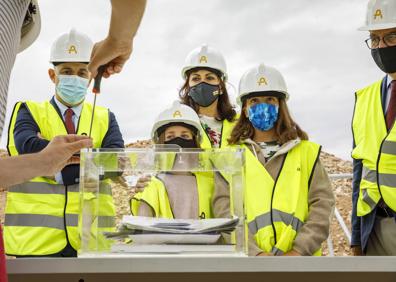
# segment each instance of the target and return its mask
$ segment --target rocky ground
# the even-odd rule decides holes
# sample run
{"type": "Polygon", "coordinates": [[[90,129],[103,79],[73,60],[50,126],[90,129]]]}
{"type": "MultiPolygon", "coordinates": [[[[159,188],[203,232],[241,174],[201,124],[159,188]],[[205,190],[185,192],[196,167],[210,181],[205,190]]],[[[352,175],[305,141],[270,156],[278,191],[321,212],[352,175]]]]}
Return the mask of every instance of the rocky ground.
{"type": "MultiPolygon", "coordinates": [[[[340,179],[338,180],[332,180],[333,189],[336,199],[336,206],[345,223],[350,231],[351,225],[351,207],[352,199],[351,201],[352,187],[352,179],[340,179]]],[[[331,231],[331,237],[334,247],[334,255],[341,256],[351,255],[349,244],[335,216],[334,216],[332,220],[331,231]]],[[[333,155],[323,152],[321,155],[321,160],[329,174],[352,174],[352,162],[342,160],[333,155]]],[[[324,244],[323,249],[326,255],[328,252],[327,244],[324,244]]]]}
{"type": "MultiPolygon", "coordinates": [[[[340,180],[332,180],[333,190],[336,196],[336,205],[341,215],[350,230],[351,204],[351,179],[342,179],[340,180]]],[[[340,159],[333,155],[323,152],[321,155],[321,160],[329,174],[345,174],[352,173],[352,166],[351,162],[340,159]]],[[[331,230],[331,236],[334,247],[334,254],[337,256],[345,256],[351,254],[346,237],[334,216],[332,221],[331,230]]],[[[129,209],[129,205],[128,201],[130,197],[130,191],[120,185],[116,185],[114,191],[114,196],[119,204],[117,208],[117,214],[124,214],[129,209]]],[[[6,194],[3,188],[0,188],[0,217],[1,223],[3,223],[4,217],[5,198],[6,194]]],[[[149,145],[151,141],[139,141],[129,144],[127,147],[143,148],[149,145]]],[[[324,254],[329,254],[327,244],[324,244],[323,248],[324,254]]],[[[5,157],[8,155],[4,150],[0,150],[0,157],[5,157]]]]}

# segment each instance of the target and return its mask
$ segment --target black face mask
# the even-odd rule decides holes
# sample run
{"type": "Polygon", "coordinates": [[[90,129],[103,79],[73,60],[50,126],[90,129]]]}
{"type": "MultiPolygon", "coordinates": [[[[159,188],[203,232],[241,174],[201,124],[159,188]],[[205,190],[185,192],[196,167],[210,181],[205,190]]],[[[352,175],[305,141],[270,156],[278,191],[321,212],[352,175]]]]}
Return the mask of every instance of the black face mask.
{"type": "Polygon", "coordinates": [[[378,67],[384,72],[389,74],[391,73],[395,73],[396,71],[396,46],[391,46],[393,47],[380,48],[372,49],[371,52],[373,58],[378,67]]]}
{"type": "Polygon", "coordinates": [[[197,147],[196,143],[194,139],[186,139],[179,137],[177,137],[172,139],[168,141],[163,142],[166,144],[172,144],[180,146],[182,148],[197,148],[197,147]]]}
{"type": "Polygon", "coordinates": [[[192,98],[194,102],[203,107],[207,107],[214,103],[218,98],[220,93],[220,90],[218,85],[213,85],[203,82],[201,82],[195,86],[191,87],[188,93],[188,95],[192,98]]]}

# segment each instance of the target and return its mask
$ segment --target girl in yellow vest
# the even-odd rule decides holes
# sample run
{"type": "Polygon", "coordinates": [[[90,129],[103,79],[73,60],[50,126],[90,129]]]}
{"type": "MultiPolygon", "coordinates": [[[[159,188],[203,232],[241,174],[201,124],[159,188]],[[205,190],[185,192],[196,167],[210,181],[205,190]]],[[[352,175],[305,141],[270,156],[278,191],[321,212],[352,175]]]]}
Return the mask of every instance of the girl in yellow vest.
{"type": "MultiPolygon", "coordinates": [[[[170,157],[173,170],[172,172],[161,172],[151,178],[143,192],[135,194],[131,202],[131,211],[133,215],[167,218],[189,219],[208,218],[212,217],[211,200],[214,187],[214,182],[213,174],[209,172],[191,172],[187,170],[198,165],[198,159],[196,153],[189,156],[184,155],[168,153],[166,157],[170,157]]],[[[155,144],[175,145],[184,148],[200,148],[200,144],[202,136],[202,130],[199,119],[194,110],[185,105],[175,102],[172,107],[162,112],[157,118],[152,130],[152,138],[155,144]]]]}
{"type": "MultiPolygon", "coordinates": [[[[262,64],[248,70],[240,80],[238,102],[242,107],[241,115],[229,139],[231,145],[240,145],[246,149],[246,173],[245,204],[246,222],[249,232],[249,255],[320,255],[321,244],[329,235],[330,218],[335,202],[328,176],[319,159],[320,146],[308,140],[307,134],[294,122],[289,113],[286,101],[289,95],[282,75],[275,69],[262,64]]],[[[213,200],[214,217],[226,217],[229,213],[229,190],[224,178],[215,176],[215,192],[213,200]]]]}
{"type": "Polygon", "coordinates": [[[202,45],[189,53],[185,60],[185,64],[182,70],[182,76],[185,81],[179,93],[180,98],[182,103],[187,105],[194,109],[199,116],[200,121],[205,133],[202,139],[201,148],[217,148],[222,147],[226,143],[235,124],[236,112],[230,102],[225,83],[227,82],[226,62],[222,54],[214,48],[206,45],[202,45]]]}

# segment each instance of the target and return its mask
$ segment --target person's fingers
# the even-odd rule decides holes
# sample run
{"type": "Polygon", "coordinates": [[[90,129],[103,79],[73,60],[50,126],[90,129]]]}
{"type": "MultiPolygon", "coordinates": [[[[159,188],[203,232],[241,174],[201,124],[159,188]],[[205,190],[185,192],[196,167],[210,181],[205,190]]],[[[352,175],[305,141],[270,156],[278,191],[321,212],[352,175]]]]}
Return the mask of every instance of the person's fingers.
{"type": "Polygon", "coordinates": [[[109,64],[108,68],[107,66],[107,71],[109,74],[113,74],[114,72],[113,65],[111,64],[109,64]]]}
{"type": "Polygon", "coordinates": [[[116,179],[117,183],[118,183],[122,186],[124,187],[128,187],[128,185],[123,177],[121,177],[123,176],[119,177],[116,179]]]}
{"type": "Polygon", "coordinates": [[[123,65],[119,64],[118,64],[114,66],[114,72],[116,73],[120,73],[122,71],[123,65]]]}
{"type": "Polygon", "coordinates": [[[135,186],[138,188],[143,188],[147,187],[151,179],[145,179],[141,178],[143,179],[139,179],[136,184],[135,186]]]}
{"type": "Polygon", "coordinates": [[[96,68],[96,71],[92,70],[92,77],[95,77],[97,74],[97,65],[99,66],[107,64],[109,65],[108,67],[103,74],[103,77],[107,78],[116,73],[117,73],[121,72],[123,64],[124,63],[116,63],[112,61],[117,60],[119,59],[110,57],[106,58],[106,57],[100,60],[99,59],[96,61],[100,63],[91,64],[93,65],[91,67],[90,65],[87,67],[96,68]]]}
{"type": "Polygon", "coordinates": [[[68,160],[67,165],[74,164],[79,164],[80,162],[80,157],[76,156],[73,156],[68,160]]]}
{"type": "Polygon", "coordinates": [[[136,186],[143,187],[145,187],[149,181],[145,180],[141,181],[139,180],[136,184],[136,186]]]}
{"type": "Polygon", "coordinates": [[[120,73],[121,72],[123,68],[123,64],[119,63],[112,63],[114,64],[109,64],[109,66],[106,70],[103,76],[106,78],[110,77],[111,75],[120,73]]]}
{"type": "MultiPolygon", "coordinates": [[[[98,64],[95,60],[93,63],[89,63],[88,65],[88,69],[91,74],[91,77],[94,78],[95,78],[98,72],[97,69],[98,71],[98,64]]],[[[94,58],[91,58],[91,62],[93,59],[94,58]]]]}
{"type": "MultiPolygon", "coordinates": [[[[92,77],[96,77],[97,73],[96,69],[97,71],[97,69],[96,67],[94,72],[94,70],[90,71],[92,76],[92,77]]],[[[94,69],[94,67],[93,67],[90,69],[94,69]]]]}
{"type": "Polygon", "coordinates": [[[133,190],[134,193],[143,192],[144,190],[144,188],[139,188],[135,187],[133,190]]]}
{"type": "Polygon", "coordinates": [[[110,61],[110,58],[103,57],[101,54],[98,54],[92,58],[90,64],[88,65],[88,69],[90,72],[93,78],[94,78],[97,76],[99,67],[102,65],[104,65],[110,61]]]}
{"type": "Polygon", "coordinates": [[[102,53],[106,51],[101,48],[97,50],[96,54],[94,54],[89,65],[88,64],[88,69],[91,73],[93,78],[94,76],[95,78],[98,72],[98,68],[103,65],[105,65],[112,61],[116,56],[117,55],[107,52],[104,54],[102,53]]]}
{"type": "Polygon", "coordinates": [[[98,192],[98,189],[95,187],[89,186],[85,187],[84,185],[84,192],[87,193],[92,193],[94,194],[98,192]]]}
{"type": "Polygon", "coordinates": [[[103,42],[99,42],[94,44],[91,54],[90,62],[88,65],[88,69],[91,74],[92,79],[93,78],[96,77],[98,70],[98,68],[99,66],[95,57],[96,57],[97,51],[102,43],[103,42]]]}
{"type": "Polygon", "coordinates": [[[80,140],[70,143],[66,145],[66,149],[68,152],[75,153],[79,151],[84,148],[89,148],[93,146],[92,141],[92,139],[83,139],[81,140],[80,140]]]}
{"type": "Polygon", "coordinates": [[[118,42],[107,38],[102,41],[95,44],[91,54],[91,60],[88,66],[88,69],[91,73],[94,78],[97,74],[98,68],[103,65],[109,65],[104,76],[106,78],[116,73],[121,72],[125,63],[129,58],[132,52],[133,48],[133,43],[128,41],[129,42],[118,42]]]}
{"type": "Polygon", "coordinates": [[[91,139],[91,138],[85,135],[69,134],[67,135],[62,135],[56,136],[53,140],[69,143],[70,143],[82,140],[87,140],[91,139]]]}
{"type": "Polygon", "coordinates": [[[147,181],[143,182],[140,182],[136,183],[136,187],[140,188],[144,188],[148,186],[149,182],[147,181]]]}
{"type": "Polygon", "coordinates": [[[137,182],[138,183],[145,183],[151,181],[151,176],[144,176],[146,177],[139,178],[137,182]]]}
{"type": "Polygon", "coordinates": [[[103,73],[103,77],[105,78],[108,78],[113,75],[116,74],[120,73],[122,70],[122,68],[118,66],[115,66],[113,70],[109,72],[110,71],[106,71],[103,73]]]}
{"type": "Polygon", "coordinates": [[[98,184],[97,182],[84,182],[84,188],[87,188],[92,190],[93,189],[97,188],[98,184]]]}

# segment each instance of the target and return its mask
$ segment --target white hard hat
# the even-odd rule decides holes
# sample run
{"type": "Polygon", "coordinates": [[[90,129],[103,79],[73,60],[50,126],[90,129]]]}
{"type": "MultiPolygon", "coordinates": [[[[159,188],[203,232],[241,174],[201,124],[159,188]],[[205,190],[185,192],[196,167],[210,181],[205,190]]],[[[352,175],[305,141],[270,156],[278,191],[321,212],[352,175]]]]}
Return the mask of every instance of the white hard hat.
{"type": "Polygon", "coordinates": [[[227,74],[226,63],[224,58],[222,54],[217,50],[205,44],[191,51],[186,57],[184,66],[182,70],[182,75],[183,79],[187,79],[187,72],[192,69],[201,67],[204,68],[210,68],[219,71],[222,75],[225,82],[227,79],[227,74]]]}
{"type": "Polygon", "coordinates": [[[203,130],[201,125],[200,120],[196,112],[190,107],[186,105],[182,104],[178,101],[175,101],[170,108],[168,108],[160,113],[157,117],[152,129],[151,136],[154,142],[157,142],[159,137],[157,131],[163,126],[173,123],[183,123],[193,127],[197,129],[198,141],[201,142],[202,136],[202,130],[203,130]]]}
{"type": "Polygon", "coordinates": [[[263,92],[276,92],[288,100],[289,96],[284,78],[278,70],[272,67],[267,66],[263,64],[259,65],[254,67],[245,72],[240,81],[239,86],[239,93],[237,99],[238,104],[242,106],[242,98],[252,93],[263,92]]]}
{"type": "Polygon", "coordinates": [[[39,34],[41,29],[41,19],[40,12],[37,0],[31,0],[28,7],[22,26],[21,31],[21,38],[18,52],[21,52],[27,48],[35,41],[39,34]]]}
{"type": "Polygon", "coordinates": [[[57,38],[53,44],[51,49],[50,60],[51,63],[60,62],[90,62],[91,52],[93,47],[93,43],[91,39],[86,35],[82,33],[77,32],[74,28],[68,33],[63,34],[58,38],[57,38]]]}
{"type": "Polygon", "coordinates": [[[396,28],[396,0],[370,0],[368,3],[367,10],[365,26],[358,29],[364,31],[381,30],[383,29],[396,28]]]}

